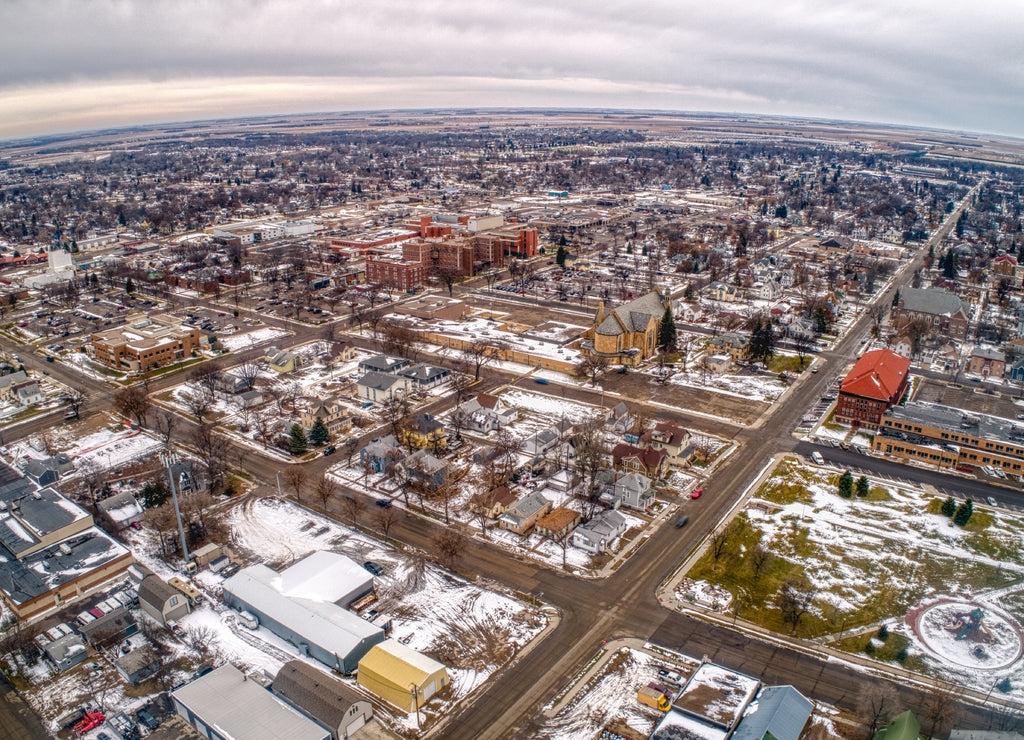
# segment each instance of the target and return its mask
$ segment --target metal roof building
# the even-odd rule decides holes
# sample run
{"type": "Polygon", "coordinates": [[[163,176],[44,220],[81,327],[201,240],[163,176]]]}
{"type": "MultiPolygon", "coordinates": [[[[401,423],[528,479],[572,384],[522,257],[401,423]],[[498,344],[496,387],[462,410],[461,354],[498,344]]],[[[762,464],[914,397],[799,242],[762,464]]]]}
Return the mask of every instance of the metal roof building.
{"type": "Polygon", "coordinates": [[[341,607],[372,591],[372,577],[358,566],[359,574],[352,568],[355,564],[344,556],[322,551],[279,573],[263,565],[246,567],[224,582],[222,587],[225,602],[236,609],[249,611],[257,617],[260,624],[324,664],[345,673],[353,673],[361,659],[372,646],[384,640],[384,631],[341,607]]]}
{"type": "Polygon", "coordinates": [[[790,685],[764,687],[754,701],[747,709],[738,727],[732,737],[736,740],[762,740],[767,737],[777,740],[798,740],[811,715],[813,704],[790,685]]]}
{"type": "Polygon", "coordinates": [[[272,682],[272,691],[331,731],[334,740],[345,740],[362,727],[373,715],[373,710],[368,698],[344,682],[309,664],[299,660],[293,660],[283,665],[272,682]]]}
{"type": "Polygon", "coordinates": [[[231,664],[226,664],[172,692],[171,696],[178,713],[210,740],[232,740],[246,738],[259,738],[263,740],[330,740],[330,733],[283,702],[254,681],[248,680],[245,675],[231,664]]]}
{"type": "Polygon", "coordinates": [[[404,711],[411,712],[421,707],[436,693],[445,687],[449,681],[446,667],[441,663],[412,649],[393,639],[388,639],[372,648],[359,663],[358,681],[359,685],[404,711]]]}

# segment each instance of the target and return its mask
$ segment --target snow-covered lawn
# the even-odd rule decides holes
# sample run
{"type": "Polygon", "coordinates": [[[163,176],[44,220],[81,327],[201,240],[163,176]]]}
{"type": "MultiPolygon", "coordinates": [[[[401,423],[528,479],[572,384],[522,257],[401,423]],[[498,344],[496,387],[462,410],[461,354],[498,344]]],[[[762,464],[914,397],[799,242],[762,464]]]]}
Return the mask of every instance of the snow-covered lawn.
{"type": "MultiPolygon", "coordinates": [[[[986,665],[1001,665],[998,676],[1011,676],[1015,698],[1024,698],[1024,661],[1019,660],[1020,641],[1007,638],[1009,631],[995,626],[1008,620],[1014,628],[1024,612],[1024,555],[1020,533],[1024,527],[1024,515],[978,505],[967,527],[954,526],[939,510],[941,499],[921,489],[872,478],[869,497],[845,499],[838,496],[836,480],[840,472],[809,466],[798,460],[785,459],[774,471],[724,532],[724,543],[710,539],[706,551],[676,592],[682,600],[728,611],[738,599],[738,615],[786,633],[792,625],[780,605],[786,587],[809,597],[809,609],[799,619],[798,636],[831,635],[834,642],[845,629],[848,636],[841,645],[851,649],[850,635],[874,633],[883,622],[902,636],[894,645],[906,645],[903,663],[984,691],[992,686],[995,668],[983,670],[927,646],[929,635],[916,628],[918,604],[946,597],[991,605],[993,638],[982,647],[990,653],[1014,651],[1010,656],[991,655],[986,665]]],[[[863,639],[853,649],[863,649],[863,639]]]]}
{"type": "MultiPolygon", "coordinates": [[[[114,420],[109,426],[82,437],[75,437],[72,428],[60,426],[49,431],[50,439],[57,449],[68,455],[77,467],[84,462],[102,470],[118,467],[151,455],[162,447],[162,443],[145,431],[133,429],[114,420]]],[[[43,459],[48,457],[44,446],[33,446],[31,440],[18,442],[9,446],[8,450],[15,459],[43,459]]]]}
{"type": "Polygon", "coordinates": [[[218,335],[218,343],[229,351],[236,351],[242,349],[247,349],[288,335],[288,332],[277,328],[270,327],[266,327],[242,334],[236,334],[228,336],[218,335]]]}

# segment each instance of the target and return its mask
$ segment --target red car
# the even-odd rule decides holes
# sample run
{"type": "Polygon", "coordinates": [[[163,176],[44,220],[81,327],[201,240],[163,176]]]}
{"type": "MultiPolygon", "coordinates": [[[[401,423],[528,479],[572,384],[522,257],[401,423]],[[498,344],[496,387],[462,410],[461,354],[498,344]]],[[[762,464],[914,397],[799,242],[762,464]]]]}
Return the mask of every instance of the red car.
{"type": "Polygon", "coordinates": [[[703,488],[695,488],[690,495],[690,499],[697,499],[701,497],[703,493],[703,488]]]}
{"type": "Polygon", "coordinates": [[[74,732],[80,736],[100,726],[105,720],[105,715],[101,712],[90,712],[74,726],[74,732]]]}

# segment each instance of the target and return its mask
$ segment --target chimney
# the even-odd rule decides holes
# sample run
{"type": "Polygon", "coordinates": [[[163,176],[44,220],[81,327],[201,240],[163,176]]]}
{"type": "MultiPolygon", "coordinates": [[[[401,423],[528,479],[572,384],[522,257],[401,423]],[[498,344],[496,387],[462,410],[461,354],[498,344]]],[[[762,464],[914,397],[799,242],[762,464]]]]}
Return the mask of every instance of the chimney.
{"type": "Polygon", "coordinates": [[[597,324],[600,324],[603,320],[605,316],[605,304],[603,299],[599,304],[597,316],[596,321],[597,324]]]}

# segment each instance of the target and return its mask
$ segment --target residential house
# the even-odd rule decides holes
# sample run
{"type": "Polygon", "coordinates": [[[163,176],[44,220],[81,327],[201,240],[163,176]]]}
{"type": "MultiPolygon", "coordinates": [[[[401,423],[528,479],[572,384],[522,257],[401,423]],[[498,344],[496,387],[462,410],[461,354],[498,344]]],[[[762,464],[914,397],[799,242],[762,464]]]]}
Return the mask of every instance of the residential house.
{"type": "Polygon", "coordinates": [[[627,526],[625,517],[616,511],[603,511],[586,523],[578,526],[573,532],[572,545],[591,554],[598,554],[606,551],[616,539],[626,531],[627,526]]]}
{"type": "Polygon", "coordinates": [[[41,487],[49,486],[57,482],[60,478],[60,473],[57,467],[51,464],[49,460],[41,459],[31,459],[24,464],[23,471],[24,475],[41,487]]]}
{"type": "Polygon", "coordinates": [[[428,413],[421,413],[411,417],[400,427],[398,435],[401,443],[417,449],[428,448],[432,450],[444,449],[447,445],[447,438],[444,425],[428,413]]]}
{"type": "Polygon", "coordinates": [[[342,681],[312,665],[299,660],[292,660],[282,666],[273,681],[271,691],[330,731],[332,740],[346,740],[354,735],[373,715],[372,705],[366,697],[342,681]]]}
{"type": "Polygon", "coordinates": [[[318,358],[322,364],[327,365],[350,362],[356,357],[358,351],[356,346],[350,341],[333,341],[331,342],[325,342],[322,346],[318,358]]]}
{"type": "Polygon", "coordinates": [[[733,302],[741,300],[740,290],[736,285],[715,281],[710,284],[708,291],[708,296],[713,300],[727,302],[733,302]]]}
{"type": "Polygon", "coordinates": [[[875,733],[872,740],[919,740],[921,732],[920,724],[912,712],[908,710],[898,715],[884,728],[875,733]]]}
{"type": "Polygon", "coordinates": [[[134,522],[141,521],[144,511],[143,507],[130,490],[109,497],[98,502],[98,507],[114,524],[119,530],[129,526],[134,522]]]}
{"type": "Polygon", "coordinates": [[[612,454],[614,467],[639,472],[652,479],[660,479],[667,475],[669,467],[669,456],[667,450],[650,447],[637,447],[624,443],[619,443],[613,449],[612,454]]]}
{"type": "Polygon", "coordinates": [[[340,435],[348,431],[353,425],[353,412],[337,398],[320,399],[303,412],[301,416],[303,426],[308,429],[312,427],[318,418],[323,421],[332,437],[340,435]]]}
{"type": "Polygon", "coordinates": [[[612,427],[613,431],[618,434],[623,434],[630,429],[633,423],[633,417],[629,409],[624,402],[619,402],[610,411],[606,419],[606,424],[612,427]]]}
{"type": "Polygon", "coordinates": [[[767,686],[761,689],[753,703],[748,706],[733,736],[731,740],[799,740],[811,716],[814,704],[789,684],[780,686],[767,686]]]}
{"type": "Polygon", "coordinates": [[[515,502],[516,497],[506,485],[502,485],[488,491],[475,494],[469,501],[470,511],[494,520],[515,502]]]}
{"type": "Polygon", "coordinates": [[[138,632],[138,626],[135,618],[127,609],[120,607],[82,626],[80,632],[84,640],[94,649],[98,649],[115,644],[128,637],[138,632]]]}
{"type": "Polygon", "coordinates": [[[404,377],[372,371],[366,373],[357,383],[357,391],[359,397],[371,402],[382,403],[399,398],[407,394],[410,389],[410,380],[404,377]]]}
{"type": "Polygon", "coordinates": [[[453,423],[463,429],[473,432],[486,434],[492,431],[496,431],[518,419],[518,411],[513,407],[506,407],[499,397],[484,393],[480,393],[467,399],[452,412],[453,423]]]}
{"type": "Polygon", "coordinates": [[[579,512],[566,507],[558,507],[537,520],[535,526],[535,532],[540,535],[556,541],[560,541],[568,537],[575,527],[579,524],[581,516],[579,512]]]}
{"type": "Polygon", "coordinates": [[[1002,378],[1005,373],[1006,364],[1004,352],[990,347],[977,347],[970,356],[968,366],[968,371],[985,377],[1002,378]]]}
{"type": "Polygon", "coordinates": [[[0,375],[0,401],[12,401],[16,399],[14,388],[28,379],[27,373],[23,370],[19,370],[5,375],[0,375]]]}
{"type": "Polygon", "coordinates": [[[499,526],[520,535],[525,535],[535,524],[539,519],[551,510],[551,502],[538,492],[533,492],[520,498],[499,517],[499,526]]]}
{"type": "Polygon", "coordinates": [[[1013,382],[1019,383],[1024,382],[1024,359],[1016,360],[1011,367],[1010,378],[1013,382]]]}
{"type": "Polygon", "coordinates": [[[849,372],[840,386],[834,419],[837,423],[870,429],[877,429],[886,410],[900,402],[909,384],[910,359],[887,349],[867,351],[849,372]]]}
{"type": "Polygon", "coordinates": [[[413,389],[418,390],[429,390],[445,383],[451,375],[450,369],[433,365],[423,364],[419,364],[399,371],[399,374],[409,379],[413,389]]]}
{"type": "Polygon", "coordinates": [[[672,420],[656,423],[653,429],[648,431],[642,439],[647,444],[655,449],[663,449],[668,452],[670,465],[678,467],[686,465],[692,456],[694,447],[691,443],[691,436],[688,430],[678,426],[672,420]]]}
{"type": "Polygon", "coordinates": [[[537,432],[522,441],[520,446],[522,451],[531,456],[542,455],[557,445],[560,440],[560,435],[557,429],[553,427],[548,427],[537,432]]]}
{"type": "Polygon", "coordinates": [[[761,281],[757,282],[753,285],[752,289],[757,298],[764,300],[769,300],[773,301],[781,298],[783,292],[781,287],[772,277],[768,277],[761,281]]]}
{"type": "Polygon", "coordinates": [[[904,288],[900,292],[899,302],[893,313],[893,325],[902,332],[910,322],[921,320],[927,324],[931,333],[945,335],[962,341],[966,339],[970,322],[970,307],[954,294],[943,290],[904,288]]]}
{"type": "Polygon", "coordinates": [[[133,648],[130,652],[121,654],[114,662],[115,668],[125,681],[134,686],[143,682],[158,672],[161,666],[161,660],[151,645],[147,644],[133,648]]]}
{"type": "Polygon", "coordinates": [[[62,636],[55,640],[49,641],[40,647],[51,664],[59,671],[63,671],[81,663],[86,659],[88,652],[86,645],[78,634],[70,633],[62,636]]]}
{"type": "Polygon", "coordinates": [[[24,382],[16,384],[12,387],[15,399],[21,406],[28,407],[45,402],[46,398],[39,381],[35,379],[31,379],[24,382]]]}
{"type": "Polygon", "coordinates": [[[278,373],[283,374],[294,372],[298,366],[299,360],[298,356],[292,352],[271,347],[266,354],[265,359],[271,369],[278,373]]]}
{"type": "Polygon", "coordinates": [[[371,440],[359,453],[361,465],[379,474],[387,472],[391,466],[404,458],[405,454],[392,434],[371,440]]]}
{"type": "Polygon", "coordinates": [[[640,511],[646,511],[654,501],[655,497],[651,479],[640,473],[633,471],[628,473],[612,470],[603,470],[598,473],[596,482],[602,501],[607,501],[613,508],[617,508],[621,505],[640,511]]]}
{"type": "Polygon", "coordinates": [[[748,337],[734,332],[727,332],[711,338],[708,343],[709,351],[713,353],[725,353],[734,360],[742,360],[746,355],[747,347],[749,343],[748,337]]]}
{"type": "Polygon", "coordinates": [[[358,369],[365,373],[373,372],[392,375],[396,374],[411,365],[411,361],[405,358],[401,357],[388,356],[384,354],[380,354],[363,360],[359,362],[358,369]]]}
{"type": "Polygon", "coordinates": [[[611,362],[635,366],[654,354],[657,344],[659,327],[668,302],[655,290],[643,296],[606,312],[604,302],[600,305],[594,324],[585,334],[579,350],[585,355],[602,357],[611,362]]]}
{"type": "Polygon", "coordinates": [[[448,481],[449,467],[447,462],[436,457],[426,449],[420,449],[403,459],[402,464],[411,483],[420,485],[428,491],[435,491],[443,486],[448,481]]]}
{"type": "Polygon", "coordinates": [[[149,575],[143,579],[138,588],[139,602],[140,608],[159,623],[166,626],[168,620],[177,620],[189,613],[191,608],[188,598],[178,590],[174,588],[157,575],[149,575]]]}

